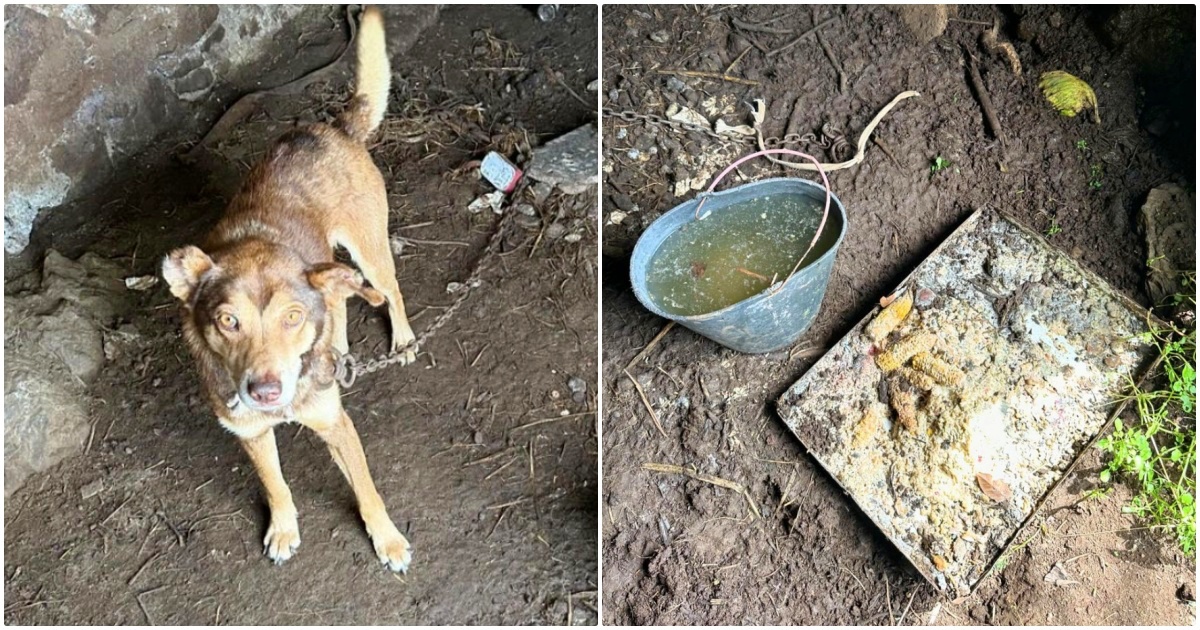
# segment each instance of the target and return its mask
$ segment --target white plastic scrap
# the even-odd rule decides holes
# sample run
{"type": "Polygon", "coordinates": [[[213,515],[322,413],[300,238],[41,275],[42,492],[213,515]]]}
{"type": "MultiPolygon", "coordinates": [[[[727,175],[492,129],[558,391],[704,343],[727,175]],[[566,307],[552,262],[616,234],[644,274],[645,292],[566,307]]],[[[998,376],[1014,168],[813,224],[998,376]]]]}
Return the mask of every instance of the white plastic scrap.
{"type": "Polygon", "coordinates": [[[473,213],[478,213],[489,208],[496,214],[502,214],[502,207],[504,199],[504,193],[501,191],[494,191],[494,192],[483,195],[472,201],[468,206],[468,210],[473,213]]]}
{"type": "Polygon", "coordinates": [[[158,277],[153,275],[145,275],[147,276],[127,277],[124,281],[127,289],[138,291],[144,291],[149,289],[158,283],[158,277]]]}

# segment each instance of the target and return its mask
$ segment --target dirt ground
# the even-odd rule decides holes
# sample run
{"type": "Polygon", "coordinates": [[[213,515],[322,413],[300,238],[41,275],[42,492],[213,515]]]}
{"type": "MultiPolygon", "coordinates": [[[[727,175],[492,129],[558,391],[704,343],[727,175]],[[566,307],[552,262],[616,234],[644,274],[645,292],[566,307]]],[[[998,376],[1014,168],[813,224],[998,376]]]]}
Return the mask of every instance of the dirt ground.
{"type": "MultiPolygon", "coordinates": [[[[596,246],[594,193],[570,198],[556,191],[534,204],[540,219],[532,225],[466,211],[469,201],[487,191],[467,163],[500,146],[513,155],[596,119],[595,110],[576,99],[596,77],[596,8],[569,8],[554,21],[541,24],[527,7],[447,7],[409,53],[392,60],[398,82],[382,137],[373,152],[388,179],[399,276],[414,329],[419,333],[452,299],[446,285],[466,278],[494,229],[505,229],[503,245],[460,312],[424,346],[417,365],[364,376],[343,398],[361,436],[377,484],[395,521],[415,547],[408,575],[393,575],[380,567],[356,511],[351,491],[315,435],[286,426],[278,432],[283,468],[299,508],[303,542],[295,558],[276,568],[261,553],[268,516],[256,476],[237,445],[205,408],[180,335],[176,305],[162,285],[144,294],[129,293],[138,308],[106,341],[114,355],[91,391],[93,428],[86,452],[32,478],[5,503],[5,623],[42,624],[594,624],[597,620],[596,246]],[[570,380],[582,379],[587,389],[572,392],[570,380]]],[[[51,245],[73,258],[87,250],[128,262],[130,275],[154,274],[165,251],[199,239],[216,218],[251,159],[294,121],[327,117],[346,97],[343,79],[311,86],[304,98],[273,102],[235,128],[199,166],[153,165],[114,185],[95,205],[113,210],[68,233],[43,234],[34,244],[51,245]]],[[[383,316],[362,305],[351,311],[351,349],[361,357],[381,352],[387,340],[383,316]]]]}
{"type": "MultiPolygon", "coordinates": [[[[1182,87],[1162,80],[1170,72],[1138,56],[1145,46],[1123,46],[1104,26],[1108,14],[1071,7],[1026,7],[1023,14],[988,6],[963,6],[940,38],[920,45],[891,10],[883,7],[617,7],[604,11],[603,107],[662,116],[673,103],[741,125],[754,98],[767,99],[767,136],[825,131],[854,144],[862,127],[888,100],[906,89],[922,93],[896,107],[875,133],[891,157],[871,142],[863,165],[829,174],[832,187],[847,207],[849,231],[840,249],[822,309],[811,329],[791,349],[760,356],[740,355],[676,326],[628,372],[641,384],[667,436],[660,436],[624,368],[667,323],[641,308],[628,285],[628,256],[639,233],[662,213],[696,193],[675,194],[676,182],[694,177],[704,182],[752,145],[723,145],[706,135],[607,116],[604,129],[603,242],[603,607],[606,624],[1185,624],[1194,621],[1195,563],[1119,510],[1128,495],[1121,485],[1105,500],[1083,500],[1096,487],[1100,458],[1089,452],[1009,553],[1008,565],[961,602],[944,601],[810,458],[775,413],[772,402],[969,214],[980,207],[998,208],[1051,235],[1050,240],[1145,306],[1145,244],[1137,230],[1137,211],[1151,188],[1170,181],[1193,187],[1194,149],[1189,140],[1194,134],[1194,8],[1174,14],[1184,45],[1156,49],[1162,63],[1175,63],[1182,87]],[[1053,68],[1075,72],[1095,86],[1104,123],[1060,116],[1044,103],[1035,78],[1053,68]],[[986,128],[964,64],[963,46],[975,52],[988,90],[1009,139],[1006,156],[986,128]],[[1005,63],[980,51],[976,41],[995,15],[1024,63],[1023,78],[1015,78],[1005,63]],[[763,515],[753,519],[742,496],[707,483],[643,470],[646,462],[680,465],[743,484],[763,515]],[[809,28],[834,17],[820,32],[829,53],[811,35],[782,52],[765,57],[809,28]],[[658,73],[679,69],[729,75],[758,85],[658,73]],[[1056,561],[1079,583],[1057,586],[1043,579],[1056,561]],[[733,20],[762,25],[776,33],[735,29],[733,20]],[[935,157],[950,161],[951,167],[931,174],[935,157]]],[[[740,167],[746,179],[793,174],[767,165],[740,167]]],[[[847,158],[811,143],[794,146],[831,162],[847,158]]]]}

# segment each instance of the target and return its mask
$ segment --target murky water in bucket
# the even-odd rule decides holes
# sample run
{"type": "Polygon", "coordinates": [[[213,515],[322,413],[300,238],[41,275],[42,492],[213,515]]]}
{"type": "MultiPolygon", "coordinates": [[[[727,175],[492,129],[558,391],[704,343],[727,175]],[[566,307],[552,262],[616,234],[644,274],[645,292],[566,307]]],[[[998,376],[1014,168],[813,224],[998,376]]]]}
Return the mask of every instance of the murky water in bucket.
{"type": "MultiPolygon", "coordinates": [[[[773,282],[785,279],[808,246],[821,219],[824,201],[801,195],[776,194],[759,197],[712,211],[706,219],[688,223],[666,239],[651,259],[646,278],[647,291],[663,310],[676,315],[691,316],[712,312],[741,301],[767,289],[773,282]]],[[[821,239],[805,260],[806,265],[817,259],[837,241],[838,231],[827,225],[821,239]]]]}

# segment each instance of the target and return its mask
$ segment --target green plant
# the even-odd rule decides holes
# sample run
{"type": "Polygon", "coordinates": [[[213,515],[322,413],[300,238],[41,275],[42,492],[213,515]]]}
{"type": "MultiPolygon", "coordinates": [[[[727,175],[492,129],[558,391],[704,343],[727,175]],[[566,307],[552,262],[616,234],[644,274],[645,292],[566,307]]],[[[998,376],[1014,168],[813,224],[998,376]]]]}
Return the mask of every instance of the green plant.
{"type": "Polygon", "coordinates": [[[930,167],[931,176],[952,166],[952,163],[948,160],[941,156],[934,157],[934,159],[930,167]]]}
{"type": "MultiPolygon", "coordinates": [[[[1107,483],[1118,478],[1128,481],[1135,495],[1122,510],[1145,520],[1153,528],[1172,531],[1181,550],[1189,555],[1195,555],[1196,432],[1194,417],[1196,406],[1196,376],[1195,371],[1196,331],[1193,323],[1188,330],[1172,326],[1166,329],[1155,328],[1141,336],[1141,340],[1155,345],[1161,355],[1156,389],[1145,391],[1133,384],[1127,399],[1135,404],[1137,422],[1128,426],[1119,418],[1115,419],[1113,432],[1099,441],[1096,446],[1111,457],[1100,475],[1100,482],[1107,483]]],[[[1179,299],[1195,303],[1195,296],[1175,296],[1179,299]]],[[[1186,278],[1194,285],[1194,274],[1187,274],[1186,278]]]]}
{"type": "Polygon", "coordinates": [[[1061,225],[1058,223],[1056,218],[1051,217],[1051,223],[1044,234],[1048,237],[1052,237],[1058,234],[1062,231],[1061,225]]]}
{"type": "Polygon", "coordinates": [[[1086,151],[1088,148],[1088,144],[1085,139],[1081,139],[1076,141],[1076,148],[1081,151],[1086,151]]]}
{"type": "Polygon", "coordinates": [[[1099,190],[1103,184],[1103,167],[1099,164],[1094,164],[1090,166],[1089,173],[1088,186],[1095,190],[1099,190]]]}

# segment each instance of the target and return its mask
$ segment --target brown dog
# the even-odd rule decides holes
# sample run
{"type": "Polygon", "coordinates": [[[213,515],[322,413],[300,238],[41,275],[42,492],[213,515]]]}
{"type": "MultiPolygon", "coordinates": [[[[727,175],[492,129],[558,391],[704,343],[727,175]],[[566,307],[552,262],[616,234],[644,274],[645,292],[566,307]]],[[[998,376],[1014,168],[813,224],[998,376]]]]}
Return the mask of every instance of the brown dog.
{"type": "MultiPolygon", "coordinates": [[[[358,37],[355,97],[333,126],[315,124],[286,133],[253,170],[210,235],[204,250],[191,245],[171,252],[163,262],[163,274],[173,294],[181,300],[184,337],[197,364],[210,403],[222,425],[239,438],[264,485],[271,520],[264,542],[266,554],[278,564],[290,558],[300,543],[296,509],[281,471],[272,427],[285,422],[298,422],[320,435],[354,490],[364,524],[380,560],[391,570],[405,572],[410,561],[409,543],[393,524],[374,485],[358,435],[341,404],[339,390],[333,379],[333,349],[347,353],[346,300],[356,294],[377,307],[386,301],[392,328],[392,347],[397,350],[415,339],[407,320],[388,241],[385,181],[364,146],[385,115],[390,79],[382,18],[373,7],[363,14],[358,37]],[[334,246],[344,246],[363,273],[334,261],[334,246]],[[364,286],[363,275],[375,288],[364,286]]],[[[410,362],[415,355],[415,347],[406,354],[410,362]]]]}

